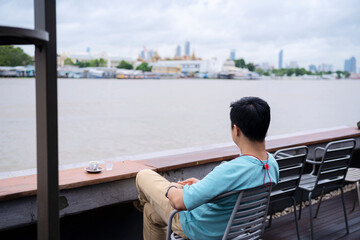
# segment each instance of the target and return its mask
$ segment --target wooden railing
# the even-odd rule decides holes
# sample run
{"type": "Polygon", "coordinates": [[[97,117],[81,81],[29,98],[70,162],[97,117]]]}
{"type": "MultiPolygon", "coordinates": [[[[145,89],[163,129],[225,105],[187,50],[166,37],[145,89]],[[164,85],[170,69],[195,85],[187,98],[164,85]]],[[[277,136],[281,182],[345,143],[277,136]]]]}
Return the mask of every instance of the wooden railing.
{"type": "MultiPolygon", "coordinates": [[[[152,169],[159,172],[163,172],[190,167],[227,160],[230,160],[239,155],[239,149],[235,146],[230,146],[226,147],[216,147],[209,149],[158,157],[142,159],[134,161],[127,161],[115,162],[114,166],[112,171],[105,171],[99,174],[89,174],[84,171],[84,168],[74,168],[59,171],[59,186],[60,190],[71,189],[97,184],[132,178],[136,176],[137,172],[143,169],[152,169]]],[[[268,152],[274,152],[278,149],[302,145],[315,145],[325,143],[336,140],[348,138],[356,138],[360,139],[360,131],[356,128],[341,128],[339,129],[302,134],[294,136],[271,139],[266,141],[266,148],[268,152]]],[[[0,180],[0,202],[13,199],[36,195],[37,177],[35,175],[24,176],[4,179],[0,180]]],[[[357,149],[359,149],[360,140],[357,140],[357,149]]]]}

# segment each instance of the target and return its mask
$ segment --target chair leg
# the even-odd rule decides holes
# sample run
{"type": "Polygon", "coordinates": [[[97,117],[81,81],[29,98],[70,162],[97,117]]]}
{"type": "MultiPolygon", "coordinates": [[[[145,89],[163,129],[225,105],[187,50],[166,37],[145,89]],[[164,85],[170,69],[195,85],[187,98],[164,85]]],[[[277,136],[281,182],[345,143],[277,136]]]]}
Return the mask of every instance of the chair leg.
{"type": "MultiPolygon", "coordinates": [[[[353,207],[351,211],[352,213],[355,209],[356,201],[358,197],[358,193],[357,195],[358,191],[357,188],[354,194],[354,196],[353,207]]],[[[359,184],[356,184],[356,189],[358,186],[357,185],[359,184]]]]}
{"type": "Polygon", "coordinates": [[[360,205],[360,190],[359,181],[356,182],[357,197],[359,202],[359,207],[360,205]]]}
{"type": "Polygon", "coordinates": [[[269,224],[268,224],[267,228],[270,228],[271,227],[272,219],[272,214],[270,214],[269,224]]]}
{"type": "Polygon", "coordinates": [[[343,189],[344,188],[340,187],[342,199],[343,206],[344,212],[345,221],[346,227],[346,231],[348,235],[349,233],[349,229],[347,216],[345,204],[344,195],[343,189]]]}
{"type": "Polygon", "coordinates": [[[311,239],[313,240],[314,238],[313,224],[312,211],[311,198],[312,192],[309,192],[308,198],[309,204],[309,213],[310,217],[311,233],[311,239]]]}
{"type": "Polygon", "coordinates": [[[303,190],[301,190],[300,204],[299,209],[299,218],[298,218],[300,221],[301,217],[302,208],[303,196],[303,190]]]}
{"type": "Polygon", "coordinates": [[[321,204],[324,193],[325,187],[323,187],[320,198],[316,212],[314,218],[318,218],[317,217],[321,204]]]}
{"type": "Polygon", "coordinates": [[[299,228],[298,223],[297,215],[296,210],[296,201],[295,197],[292,197],[294,209],[294,213],[296,225],[297,234],[298,240],[300,240],[299,228]]]}
{"type": "Polygon", "coordinates": [[[272,206],[270,203],[268,213],[270,212],[270,217],[268,223],[269,221],[268,226],[264,227],[267,229],[271,227],[272,219],[272,213],[271,215],[272,211],[272,206]]]}

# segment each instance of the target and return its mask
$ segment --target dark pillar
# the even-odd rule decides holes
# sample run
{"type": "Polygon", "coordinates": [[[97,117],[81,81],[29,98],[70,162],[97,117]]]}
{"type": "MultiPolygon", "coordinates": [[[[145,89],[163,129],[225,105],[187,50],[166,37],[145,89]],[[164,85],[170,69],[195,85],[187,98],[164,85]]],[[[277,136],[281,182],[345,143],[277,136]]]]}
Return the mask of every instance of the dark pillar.
{"type": "Polygon", "coordinates": [[[38,239],[43,240],[48,239],[59,240],[59,204],[58,171],[58,127],[57,104],[57,63],[56,40],[56,0],[35,0],[35,29],[49,32],[49,42],[41,45],[37,45],[35,49],[36,69],[36,102],[37,148],[37,196],[38,218],[38,239]]]}

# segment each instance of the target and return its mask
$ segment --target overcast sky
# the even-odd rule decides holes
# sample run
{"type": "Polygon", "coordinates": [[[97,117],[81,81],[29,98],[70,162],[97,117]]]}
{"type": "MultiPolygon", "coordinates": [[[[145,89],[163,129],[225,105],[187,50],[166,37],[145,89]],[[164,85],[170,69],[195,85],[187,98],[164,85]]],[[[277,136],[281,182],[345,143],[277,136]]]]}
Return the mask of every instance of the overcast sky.
{"type": "MultiPolygon", "coordinates": [[[[278,53],[282,48],[284,52],[284,62],[297,61],[301,67],[306,67],[310,64],[318,65],[322,63],[334,64],[335,69],[343,70],[345,59],[355,56],[357,60],[357,68],[360,68],[360,0],[266,0],[172,0],[108,0],[104,1],[94,0],[57,0],[57,23],[58,53],[69,52],[85,52],[88,46],[93,53],[106,51],[109,55],[136,58],[144,46],[148,49],[157,50],[162,57],[174,57],[176,45],[180,44],[183,52],[185,41],[190,41],[192,50],[196,55],[205,59],[216,57],[220,59],[228,58],[231,49],[236,49],[236,58],[243,58],[248,62],[262,63],[267,62],[278,67],[278,53]]],[[[34,28],[33,1],[27,0],[0,0],[0,25],[34,28]]],[[[33,47],[25,47],[25,51],[33,56],[33,47]]]]}

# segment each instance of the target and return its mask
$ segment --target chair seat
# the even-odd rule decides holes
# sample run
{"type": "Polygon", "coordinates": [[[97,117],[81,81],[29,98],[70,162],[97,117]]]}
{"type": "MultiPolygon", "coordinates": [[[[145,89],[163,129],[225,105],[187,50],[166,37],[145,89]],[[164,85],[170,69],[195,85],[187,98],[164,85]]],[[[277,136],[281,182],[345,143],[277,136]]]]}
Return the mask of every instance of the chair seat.
{"type": "MultiPolygon", "coordinates": [[[[299,188],[308,191],[313,191],[314,189],[317,177],[311,174],[304,174],[301,179],[300,183],[299,184],[299,188]]],[[[317,183],[317,186],[326,185],[327,185],[331,184],[335,186],[340,183],[338,182],[343,179],[343,176],[337,176],[337,177],[319,180],[317,183]]]]}
{"type": "Polygon", "coordinates": [[[291,193],[295,191],[296,189],[296,187],[291,187],[287,189],[283,189],[272,191],[271,194],[271,198],[275,198],[280,195],[284,195],[290,192],[291,193]]]}
{"type": "Polygon", "coordinates": [[[315,183],[317,178],[318,177],[310,174],[303,174],[300,181],[299,186],[299,188],[306,190],[309,190],[307,191],[314,189],[315,183]]]}
{"type": "Polygon", "coordinates": [[[360,181],[360,168],[349,168],[346,176],[345,180],[349,182],[355,182],[360,181]]]}

